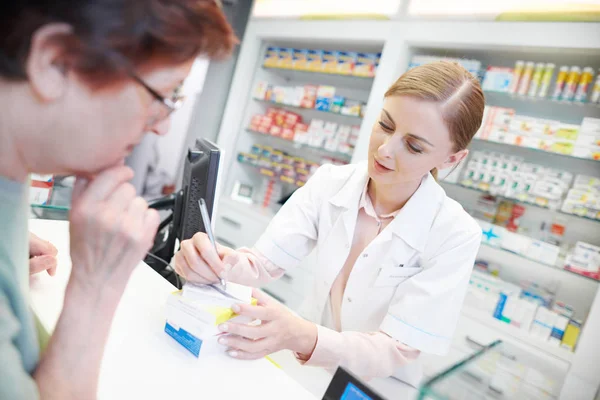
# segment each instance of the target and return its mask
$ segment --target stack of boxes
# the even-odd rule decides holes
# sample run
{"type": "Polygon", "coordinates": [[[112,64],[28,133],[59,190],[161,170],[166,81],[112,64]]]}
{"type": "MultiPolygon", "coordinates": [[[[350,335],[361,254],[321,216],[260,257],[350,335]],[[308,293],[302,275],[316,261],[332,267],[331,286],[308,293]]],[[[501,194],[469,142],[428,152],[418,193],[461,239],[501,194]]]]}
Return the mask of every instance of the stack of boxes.
{"type": "Polygon", "coordinates": [[[565,262],[565,269],[587,276],[594,279],[600,280],[600,247],[583,242],[577,242],[574,248],[567,256],[565,262]]]}
{"type": "Polygon", "coordinates": [[[577,175],[572,188],[568,192],[561,209],[563,212],[600,220],[600,178],[583,175],[577,175]]]}
{"type": "Polygon", "coordinates": [[[269,146],[263,146],[256,144],[253,145],[250,153],[238,153],[238,160],[240,162],[258,168],[261,174],[270,178],[294,185],[299,187],[304,185],[307,181],[316,171],[320,165],[328,163],[340,165],[340,162],[331,158],[323,157],[319,163],[312,162],[300,157],[291,156],[280,150],[275,149],[269,146]]]}
{"type": "Polygon", "coordinates": [[[358,137],[360,126],[352,126],[328,122],[318,119],[313,119],[309,125],[307,131],[296,135],[294,139],[295,143],[303,144],[318,148],[323,148],[330,152],[343,154],[347,156],[352,156],[358,137]]]}
{"type": "Polygon", "coordinates": [[[582,325],[580,320],[574,319],[574,311],[572,307],[554,299],[554,295],[546,290],[534,284],[524,282],[520,285],[513,284],[480,269],[475,269],[471,275],[468,292],[465,303],[486,313],[496,319],[528,334],[532,337],[550,345],[564,348],[570,351],[574,351],[582,325]]]}
{"type": "Polygon", "coordinates": [[[495,247],[503,249],[550,266],[556,266],[560,252],[560,247],[532,237],[519,234],[506,227],[501,226],[477,219],[477,221],[481,227],[483,232],[482,243],[495,247]]]}
{"type": "Polygon", "coordinates": [[[374,77],[378,68],[381,53],[367,53],[321,50],[287,48],[283,47],[271,46],[267,48],[263,62],[263,66],[269,68],[289,69],[294,70],[366,77],[374,77]]]}
{"type": "Polygon", "coordinates": [[[317,148],[322,148],[330,152],[342,154],[346,156],[352,156],[358,137],[360,127],[341,124],[326,121],[318,119],[313,119],[308,126],[304,123],[301,116],[295,113],[276,108],[268,108],[266,115],[254,115],[250,121],[249,130],[278,137],[295,142],[299,144],[311,146],[317,148]]]}
{"type": "Polygon", "coordinates": [[[409,69],[426,64],[441,61],[446,61],[458,63],[477,78],[478,78],[481,70],[481,62],[477,60],[460,58],[441,57],[435,56],[417,55],[413,56],[409,65],[409,69]]]}
{"type": "Polygon", "coordinates": [[[308,126],[302,122],[302,117],[298,114],[281,109],[275,108],[268,108],[266,115],[254,115],[250,121],[249,130],[274,136],[289,140],[293,140],[297,132],[306,132],[308,126]]]}
{"type": "Polygon", "coordinates": [[[365,104],[361,101],[349,99],[336,94],[336,88],[328,85],[322,85],[318,86],[314,85],[294,86],[271,85],[267,82],[262,81],[257,83],[254,89],[253,98],[259,100],[265,100],[273,103],[334,113],[344,115],[358,117],[363,117],[365,104]]]}
{"type": "Polygon", "coordinates": [[[573,176],[566,171],[544,167],[536,164],[524,163],[522,158],[501,153],[476,151],[468,162],[461,182],[463,186],[471,187],[497,195],[515,199],[520,201],[554,209],[559,209],[562,200],[570,186],[573,176]]]}
{"type": "Polygon", "coordinates": [[[515,110],[500,107],[486,106],[483,121],[480,129],[474,137],[478,139],[536,149],[580,158],[600,160],[600,119],[594,118],[584,118],[581,125],[568,124],[555,120],[548,120],[518,115],[515,115],[515,110]]]}

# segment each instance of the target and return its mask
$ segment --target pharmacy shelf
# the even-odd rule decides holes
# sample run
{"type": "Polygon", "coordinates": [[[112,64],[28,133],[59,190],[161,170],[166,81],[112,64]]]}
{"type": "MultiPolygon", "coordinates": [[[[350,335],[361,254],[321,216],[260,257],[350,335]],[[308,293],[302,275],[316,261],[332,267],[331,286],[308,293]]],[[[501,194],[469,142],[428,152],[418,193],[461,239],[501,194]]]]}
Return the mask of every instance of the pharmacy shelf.
{"type": "Polygon", "coordinates": [[[512,202],[532,206],[554,212],[571,217],[595,222],[600,224],[600,220],[596,219],[569,213],[564,212],[560,210],[555,210],[548,207],[544,206],[534,203],[522,201],[517,199],[501,195],[491,193],[490,191],[484,190],[474,187],[467,186],[459,183],[444,182],[442,179],[441,184],[446,185],[456,186],[465,189],[478,192],[483,193],[489,194],[495,197],[511,201],[512,202]]]}
{"type": "Polygon", "coordinates": [[[290,146],[298,150],[307,150],[315,154],[323,156],[323,155],[331,157],[337,159],[341,161],[348,162],[351,160],[352,156],[344,153],[334,152],[329,151],[323,148],[320,148],[304,144],[297,143],[292,140],[285,139],[258,131],[247,129],[246,131],[252,134],[258,135],[262,136],[267,137],[275,143],[280,143],[281,145],[285,145],[290,146]]]}
{"type": "Polygon", "coordinates": [[[306,71],[268,67],[262,66],[263,70],[268,71],[284,78],[289,82],[309,82],[316,85],[328,85],[338,87],[354,88],[364,90],[370,90],[374,80],[374,77],[362,77],[350,75],[344,75],[333,73],[329,73],[318,71],[306,71]]]}
{"type": "Polygon", "coordinates": [[[511,255],[517,257],[521,259],[530,261],[543,266],[559,270],[569,274],[574,275],[583,279],[589,280],[600,284],[600,280],[590,277],[584,275],[564,268],[564,258],[560,258],[557,260],[557,264],[551,264],[545,263],[536,259],[528,257],[525,255],[513,252],[509,250],[499,247],[491,245],[483,241],[481,244],[498,252],[505,255],[511,255]]]}
{"type": "Polygon", "coordinates": [[[600,159],[597,159],[578,157],[571,155],[554,152],[548,151],[541,149],[529,147],[520,146],[508,143],[501,142],[484,139],[478,138],[476,137],[472,139],[480,142],[491,143],[501,146],[522,149],[525,151],[531,152],[548,154],[566,158],[578,160],[587,161],[594,163],[600,163],[600,159]]]}
{"type": "Polygon", "coordinates": [[[285,183],[297,188],[303,187],[305,183],[303,183],[300,181],[292,180],[292,178],[287,177],[283,176],[279,176],[272,171],[267,168],[238,160],[240,164],[251,167],[255,170],[261,175],[265,177],[270,179],[274,179],[280,182],[285,183]]]}
{"type": "Polygon", "coordinates": [[[349,115],[328,111],[320,110],[313,108],[309,108],[297,106],[290,105],[286,104],[267,100],[259,99],[254,98],[255,101],[280,107],[289,108],[297,110],[301,110],[325,114],[333,115],[355,120],[362,120],[362,116],[349,115]]]}
{"type": "MultiPolygon", "coordinates": [[[[557,110],[569,110],[569,112],[584,113],[591,113],[590,117],[597,116],[600,114],[600,103],[596,103],[569,101],[554,100],[548,97],[542,98],[501,92],[489,91],[484,91],[487,102],[494,103],[489,105],[513,108],[517,105],[522,105],[522,106],[535,104],[551,112],[557,110]]],[[[518,108],[516,113],[519,113],[518,108]]]]}
{"type": "Polygon", "coordinates": [[[526,331],[498,320],[484,311],[479,310],[466,304],[462,307],[462,314],[485,325],[499,333],[504,334],[513,338],[520,342],[536,348],[544,352],[571,364],[574,358],[574,353],[566,349],[554,346],[545,341],[539,339],[531,335],[526,331]]]}

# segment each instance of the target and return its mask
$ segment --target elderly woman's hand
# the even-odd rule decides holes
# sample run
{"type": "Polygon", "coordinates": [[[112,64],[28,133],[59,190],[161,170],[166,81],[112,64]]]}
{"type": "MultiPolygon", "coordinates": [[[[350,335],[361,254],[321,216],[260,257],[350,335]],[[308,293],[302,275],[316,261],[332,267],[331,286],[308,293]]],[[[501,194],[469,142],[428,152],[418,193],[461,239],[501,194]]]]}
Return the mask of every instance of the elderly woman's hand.
{"type": "Polygon", "coordinates": [[[30,275],[45,271],[51,276],[55,276],[57,265],[57,249],[51,243],[40,238],[31,232],[29,235],[29,269],[30,275]]]}

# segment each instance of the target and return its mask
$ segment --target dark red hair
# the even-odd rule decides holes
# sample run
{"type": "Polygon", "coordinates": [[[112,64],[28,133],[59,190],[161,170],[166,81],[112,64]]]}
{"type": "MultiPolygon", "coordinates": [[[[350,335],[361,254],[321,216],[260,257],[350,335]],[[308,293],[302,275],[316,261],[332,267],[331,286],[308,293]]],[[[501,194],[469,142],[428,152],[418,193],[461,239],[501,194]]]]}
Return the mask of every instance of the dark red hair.
{"type": "Polygon", "coordinates": [[[71,33],[58,36],[54,39],[64,48],[66,67],[72,69],[81,74],[92,83],[105,84],[124,76],[124,68],[137,68],[153,64],[176,65],[192,59],[199,55],[204,55],[210,58],[220,58],[230,54],[237,41],[233,31],[216,0],[3,0],[0,4],[0,77],[10,80],[27,80],[25,67],[32,37],[41,26],[53,23],[66,23],[72,27],[71,33]]]}

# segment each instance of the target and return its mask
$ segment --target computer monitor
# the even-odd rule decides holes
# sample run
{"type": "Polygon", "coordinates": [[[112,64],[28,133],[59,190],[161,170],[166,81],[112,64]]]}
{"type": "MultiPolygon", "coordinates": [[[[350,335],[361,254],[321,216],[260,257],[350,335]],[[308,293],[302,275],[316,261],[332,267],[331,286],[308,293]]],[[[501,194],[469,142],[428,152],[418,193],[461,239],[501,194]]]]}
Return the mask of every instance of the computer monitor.
{"type": "Polygon", "coordinates": [[[326,392],[323,397],[323,400],[386,400],[370,388],[357,377],[348,371],[341,367],[338,367],[326,392]]]}
{"type": "Polygon", "coordinates": [[[189,149],[184,162],[184,167],[180,202],[176,202],[174,212],[174,221],[176,228],[176,235],[179,241],[190,239],[196,232],[205,232],[199,208],[198,202],[202,197],[206,202],[209,214],[212,219],[220,157],[220,151],[215,144],[206,139],[197,139],[194,149],[189,149]]]}
{"type": "Polygon", "coordinates": [[[160,210],[170,210],[171,214],[161,222],[153,247],[150,251],[151,256],[145,258],[146,263],[174,284],[178,282],[166,265],[173,257],[177,243],[191,238],[196,232],[206,232],[200,213],[198,201],[202,197],[206,202],[209,214],[212,220],[215,199],[220,157],[219,148],[213,143],[205,139],[198,139],[194,147],[189,149],[184,161],[184,167],[181,190],[172,195],[149,202],[150,207],[160,210]]]}

